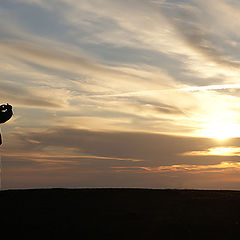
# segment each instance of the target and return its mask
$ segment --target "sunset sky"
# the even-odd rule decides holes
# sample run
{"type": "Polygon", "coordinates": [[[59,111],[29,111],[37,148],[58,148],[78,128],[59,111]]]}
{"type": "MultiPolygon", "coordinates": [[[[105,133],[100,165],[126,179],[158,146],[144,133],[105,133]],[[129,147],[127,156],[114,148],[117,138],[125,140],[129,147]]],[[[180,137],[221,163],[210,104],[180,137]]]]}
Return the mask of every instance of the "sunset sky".
{"type": "Polygon", "coordinates": [[[81,187],[134,187],[157,188],[240,189],[240,1],[236,0],[79,0],[0,0],[0,96],[1,104],[6,103],[12,104],[14,109],[14,117],[2,127],[3,144],[1,148],[2,164],[2,188],[81,187]]]}

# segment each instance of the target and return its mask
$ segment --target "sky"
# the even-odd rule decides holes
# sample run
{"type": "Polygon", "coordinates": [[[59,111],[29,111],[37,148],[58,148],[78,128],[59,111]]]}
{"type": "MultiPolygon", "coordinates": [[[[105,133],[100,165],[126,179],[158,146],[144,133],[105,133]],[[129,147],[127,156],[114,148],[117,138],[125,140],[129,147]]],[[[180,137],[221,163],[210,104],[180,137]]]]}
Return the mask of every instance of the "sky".
{"type": "Polygon", "coordinates": [[[14,115],[12,119],[1,126],[3,141],[1,148],[2,166],[2,189],[64,187],[75,188],[116,187],[157,188],[232,189],[240,190],[240,60],[240,1],[234,0],[120,0],[0,0],[0,96],[1,104],[6,103],[13,105],[14,115]]]}

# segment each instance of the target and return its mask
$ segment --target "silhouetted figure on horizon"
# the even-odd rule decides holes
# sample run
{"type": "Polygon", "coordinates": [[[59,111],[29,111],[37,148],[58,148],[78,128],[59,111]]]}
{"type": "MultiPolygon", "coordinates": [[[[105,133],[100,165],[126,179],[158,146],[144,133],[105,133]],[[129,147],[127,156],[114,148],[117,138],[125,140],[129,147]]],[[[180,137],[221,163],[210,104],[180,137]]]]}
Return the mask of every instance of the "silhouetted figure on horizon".
{"type": "MultiPolygon", "coordinates": [[[[0,105],[0,123],[4,123],[9,120],[12,116],[13,115],[12,106],[7,103],[7,104],[0,105]]],[[[1,132],[0,135],[0,146],[2,143],[1,132]]]]}

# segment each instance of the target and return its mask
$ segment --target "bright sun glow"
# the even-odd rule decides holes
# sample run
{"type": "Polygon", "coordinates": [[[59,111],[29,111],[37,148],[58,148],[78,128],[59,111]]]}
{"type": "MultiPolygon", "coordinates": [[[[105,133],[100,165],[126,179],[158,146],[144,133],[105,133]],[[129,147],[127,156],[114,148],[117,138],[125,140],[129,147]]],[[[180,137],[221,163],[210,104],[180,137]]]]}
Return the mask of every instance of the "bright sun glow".
{"type": "Polygon", "coordinates": [[[208,155],[225,156],[239,156],[240,150],[240,148],[236,147],[217,147],[215,148],[211,148],[208,150],[208,154],[205,155],[208,155]]]}
{"type": "Polygon", "coordinates": [[[192,156],[240,156],[240,147],[229,146],[227,147],[218,147],[210,148],[206,150],[199,151],[195,151],[187,152],[183,153],[183,155],[192,156]]]}
{"type": "Polygon", "coordinates": [[[240,136],[240,125],[238,124],[233,123],[229,122],[218,122],[210,124],[209,124],[205,129],[201,130],[201,136],[205,137],[214,138],[220,140],[224,140],[229,138],[238,137],[240,136]]]}

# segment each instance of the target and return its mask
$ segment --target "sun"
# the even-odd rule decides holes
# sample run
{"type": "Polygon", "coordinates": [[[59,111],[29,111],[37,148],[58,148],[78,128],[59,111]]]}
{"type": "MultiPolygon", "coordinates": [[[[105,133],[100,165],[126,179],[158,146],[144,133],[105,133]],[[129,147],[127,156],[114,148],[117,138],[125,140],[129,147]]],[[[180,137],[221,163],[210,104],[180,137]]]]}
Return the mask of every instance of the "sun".
{"type": "Polygon", "coordinates": [[[240,135],[240,125],[235,123],[229,122],[214,122],[216,123],[212,123],[206,126],[206,128],[202,129],[201,132],[201,136],[205,137],[212,138],[219,140],[225,140],[230,138],[239,137],[240,135]]]}

